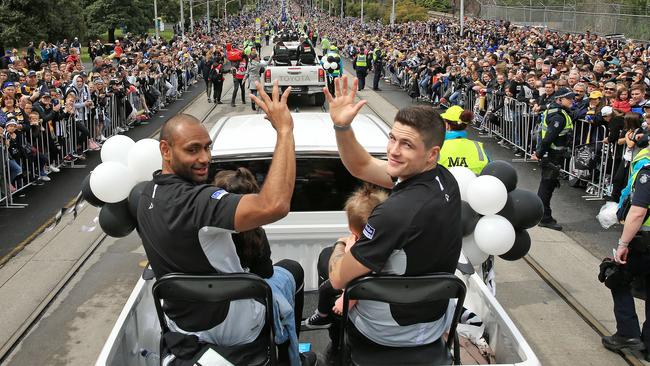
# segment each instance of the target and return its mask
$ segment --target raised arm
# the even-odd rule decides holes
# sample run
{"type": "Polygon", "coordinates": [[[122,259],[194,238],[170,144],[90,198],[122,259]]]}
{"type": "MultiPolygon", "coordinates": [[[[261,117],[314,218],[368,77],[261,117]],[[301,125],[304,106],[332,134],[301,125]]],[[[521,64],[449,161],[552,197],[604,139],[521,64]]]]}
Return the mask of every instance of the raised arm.
{"type": "Polygon", "coordinates": [[[341,78],[335,79],[335,98],[330,94],[327,88],[323,89],[327,99],[329,106],[330,115],[333,122],[336,133],[337,145],[342,162],[351,174],[361,180],[387,188],[392,188],[393,184],[391,178],[386,171],[387,162],[373,157],[365,150],[357,140],[351,127],[351,123],[360,110],[367,101],[363,100],[355,103],[356,91],[358,88],[358,79],[354,78],[351,90],[348,86],[348,79],[346,75],[341,78]]]}
{"type": "Polygon", "coordinates": [[[277,139],[274,154],[270,168],[260,193],[243,195],[235,213],[234,227],[237,232],[250,230],[279,220],[288,214],[296,177],[295,148],[293,134],[293,120],[287,105],[287,101],[291,88],[287,88],[283,94],[279,97],[278,84],[276,80],[273,87],[272,97],[268,96],[261,85],[257,82],[255,83],[260,97],[250,96],[253,101],[266,113],[266,117],[271,123],[277,134],[277,139]]]}

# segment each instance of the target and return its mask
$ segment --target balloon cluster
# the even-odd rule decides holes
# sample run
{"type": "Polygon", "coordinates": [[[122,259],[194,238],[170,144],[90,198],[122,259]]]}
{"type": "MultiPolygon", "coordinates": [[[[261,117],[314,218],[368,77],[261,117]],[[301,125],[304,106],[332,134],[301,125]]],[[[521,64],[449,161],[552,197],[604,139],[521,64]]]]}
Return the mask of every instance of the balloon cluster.
{"type": "Polygon", "coordinates": [[[333,71],[338,69],[341,61],[339,56],[328,55],[324,55],[321,60],[322,65],[325,70],[328,70],[333,71]]]}
{"type": "Polygon", "coordinates": [[[463,234],[462,249],[465,256],[474,265],[479,265],[485,261],[489,255],[497,255],[506,260],[513,261],[521,258],[528,253],[531,245],[531,238],[526,230],[538,224],[543,215],[543,204],[537,195],[530,191],[516,188],[518,180],[516,170],[508,163],[504,161],[494,161],[485,166],[478,178],[470,169],[463,167],[453,167],[449,169],[457,181],[459,186],[461,197],[461,218],[463,234]]]}
{"type": "Polygon", "coordinates": [[[115,135],[107,140],[103,145],[101,151],[101,163],[85,178],[82,184],[82,197],[90,204],[96,207],[101,207],[99,218],[99,223],[104,232],[113,237],[123,237],[129,234],[136,226],[138,200],[147,181],[151,180],[152,173],[162,168],[162,159],[160,154],[158,141],[153,139],[143,139],[136,142],[124,135],[115,135]]]}

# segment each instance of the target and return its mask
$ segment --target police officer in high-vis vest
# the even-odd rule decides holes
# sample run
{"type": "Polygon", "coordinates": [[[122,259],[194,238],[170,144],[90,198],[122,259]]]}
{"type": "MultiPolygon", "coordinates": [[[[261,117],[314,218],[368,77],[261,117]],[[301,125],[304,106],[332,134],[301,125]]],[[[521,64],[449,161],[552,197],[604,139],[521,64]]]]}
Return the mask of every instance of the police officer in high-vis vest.
{"type": "Polygon", "coordinates": [[[560,87],[553,96],[553,101],[541,117],[540,128],[537,147],[532,156],[532,160],[539,160],[541,168],[541,178],[538,190],[538,195],[543,203],[544,209],[544,214],[539,226],[561,231],[562,227],[552,216],[550,203],[553,192],[559,185],[559,175],[570,143],[573,130],[573,123],[569,114],[575,95],[571,89],[564,87],[560,87]]]}
{"type": "MultiPolygon", "coordinates": [[[[630,178],[633,182],[629,210],[626,215],[623,231],[618,241],[614,260],[623,265],[623,269],[633,277],[637,283],[645,284],[640,287],[646,294],[650,294],[650,219],[647,214],[650,207],[650,163],[647,163],[630,178]]],[[[630,281],[610,286],[614,304],[614,313],[616,321],[616,332],[611,336],[602,336],[602,345],[611,351],[618,352],[624,349],[640,351],[646,350],[645,357],[646,361],[650,360],[647,350],[650,350],[650,306],[645,306],[645,321],[640,329],[633,296],[631,290],[630,281]]],[[[647,150],[645,149],[640,152],[647,154],[647,150]]]]}
{"type": "Polygon", "coordinates": [[[489,158],[482,143],[469,139],[466,130],[473,117],[472,111],[464,111],[462,107],[456,105],[447,109],[441,116],[446,124],[446,130],[445,141],[441,150],[438,163],[448,168],[459,166],[465,167],[471,170],[478,175],[489,162],[489,158]]]}
{"type": "Polygon", "coordinates": [[[368,72],[369,66],[368,53],[363,47],[355,57],[353,62],[353,66],[356,72],[356,75],[358,79],[358,90],[360,91],[365,88],[365,83],[368,72]]]}
{"type": "Polygon", "coordinates": [[[255,43],[254,45],[256,49],[258,54],[261,54],[262,43],[262,39],[261,34],[257,34],[255,37],[254,42],[255,43]]]}
{"type": "Polygon", "coordinates": [[[379,83],[383,69],[384,56],[381,48],[379,43],[376,43],[374,49],[371,54],[372,58],[372,67],[374,71],[373,80],[373,84],[372,89],[376,91],[382,91],[379,87],[379,83]]]}

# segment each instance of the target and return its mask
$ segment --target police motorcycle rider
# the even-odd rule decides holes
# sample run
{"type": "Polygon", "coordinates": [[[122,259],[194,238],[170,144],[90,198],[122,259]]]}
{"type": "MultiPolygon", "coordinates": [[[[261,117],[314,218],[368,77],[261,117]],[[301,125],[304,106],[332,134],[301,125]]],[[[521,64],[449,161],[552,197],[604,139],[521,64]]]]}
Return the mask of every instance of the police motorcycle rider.
{"type": "Polygon", "coordinates": [[[440,153],[439,164],[448,168],[456,166],[462,166],[467,168],[479,176],[483,168],[491,161],[484,148],[483,143],[468,139],[468,135],[466,129],[472,121],[473,115],[471,111],[466,111],[460,106],[454,105],[449,108],[441,115],[446,125],[445,141],[440,153]]]}
{"type": "Polygon", "coordinates": [[[539,226],[561,231],[562,227],[552,216],[550,204],[553,192],[559,185],[559,176],[562,165],[568,151],[566,147],[570,144],[573,127],[573,123],[569,114],[576,94],[570,88],[560,87],[553,96],[554,100],[546,111],[542,114],[536,151],[532,155],[532,160],[540,161],[541,171],[541,178],[538,190],[538,195],[544,204],[544,214],[539,226]]]}

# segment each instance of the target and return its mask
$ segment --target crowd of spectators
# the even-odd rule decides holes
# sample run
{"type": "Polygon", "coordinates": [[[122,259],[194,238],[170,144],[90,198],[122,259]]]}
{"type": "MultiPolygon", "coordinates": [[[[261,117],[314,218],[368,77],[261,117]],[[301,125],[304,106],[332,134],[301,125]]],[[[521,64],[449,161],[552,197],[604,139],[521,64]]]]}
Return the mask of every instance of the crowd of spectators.
{"type": "Polygon", "coordinates": [[[80,58],[82,47],[77,38],[54,43],[42,42],[36,47],[30,42],[23,50],[7,49],[0,61],[0,147],[0,187],[2,191],[0,202],[15,192],[22,195],[25,187],[44,184],[52,179],[50,173],[58,173],[62,167],[77,164],[86,159],[87,152],[99,150],[103,142],[110,136],[145,123],[165,105],[173,102],[194,82],[205,36],[200,31],[184,37],[176,36],[169,40],[157,40],[151,35],[127,35],[111,44],[105,44],[98,40],[89,42],[87,50],[93,61],[84,65],[80,58]]]}
{"type": "MultiPolygon", "coordinates": [[[[637,149],[631,140],[635,130],[650,121],[650,47],[648,43],[626,39],[622,36],[603,37],[589,32],[572,34],[553,31],[542,27],[518,26],[505,21],[465,19],[464,34],[460,36],[460,21],[455,18],[431,18],[427,21],[409,22],[391,26],[376,22],[363,23],[357,18],[338,19],[317,11],[310,23],[314,24],[320,37],[326,37],[350,58],[361,52],[369,53],[379,49],[381,56],[379,71],[388,83],[401,86],[414,100],[446,106],[459,103],[466,107],[474,106],[474,101],[484,94],[494,102],[494,119],[504,115],[504,100],[518,102],[525,115],[535,116],[525,132],[533,137],[542,114],[552,100],[551,95],[560,87],[570,87],[576,94],[571,116],[574,122],[575,146],[599,140],[610,144],[610,155],[613,160],[607,167],[613,187],[611,194],[616,201],[620,186],[626,183],[627,170],[619,167],[626,166],[637,149]]],[[[516,156],[522,157],[527,151],[517,146],[511,146],[516,156]]],[[[476,116],[485,115],[486,104],[480,104],[482,110],[476,116]]],[[[504,142],[503,145],[522,145],[519,141],[504,142]]]]}

